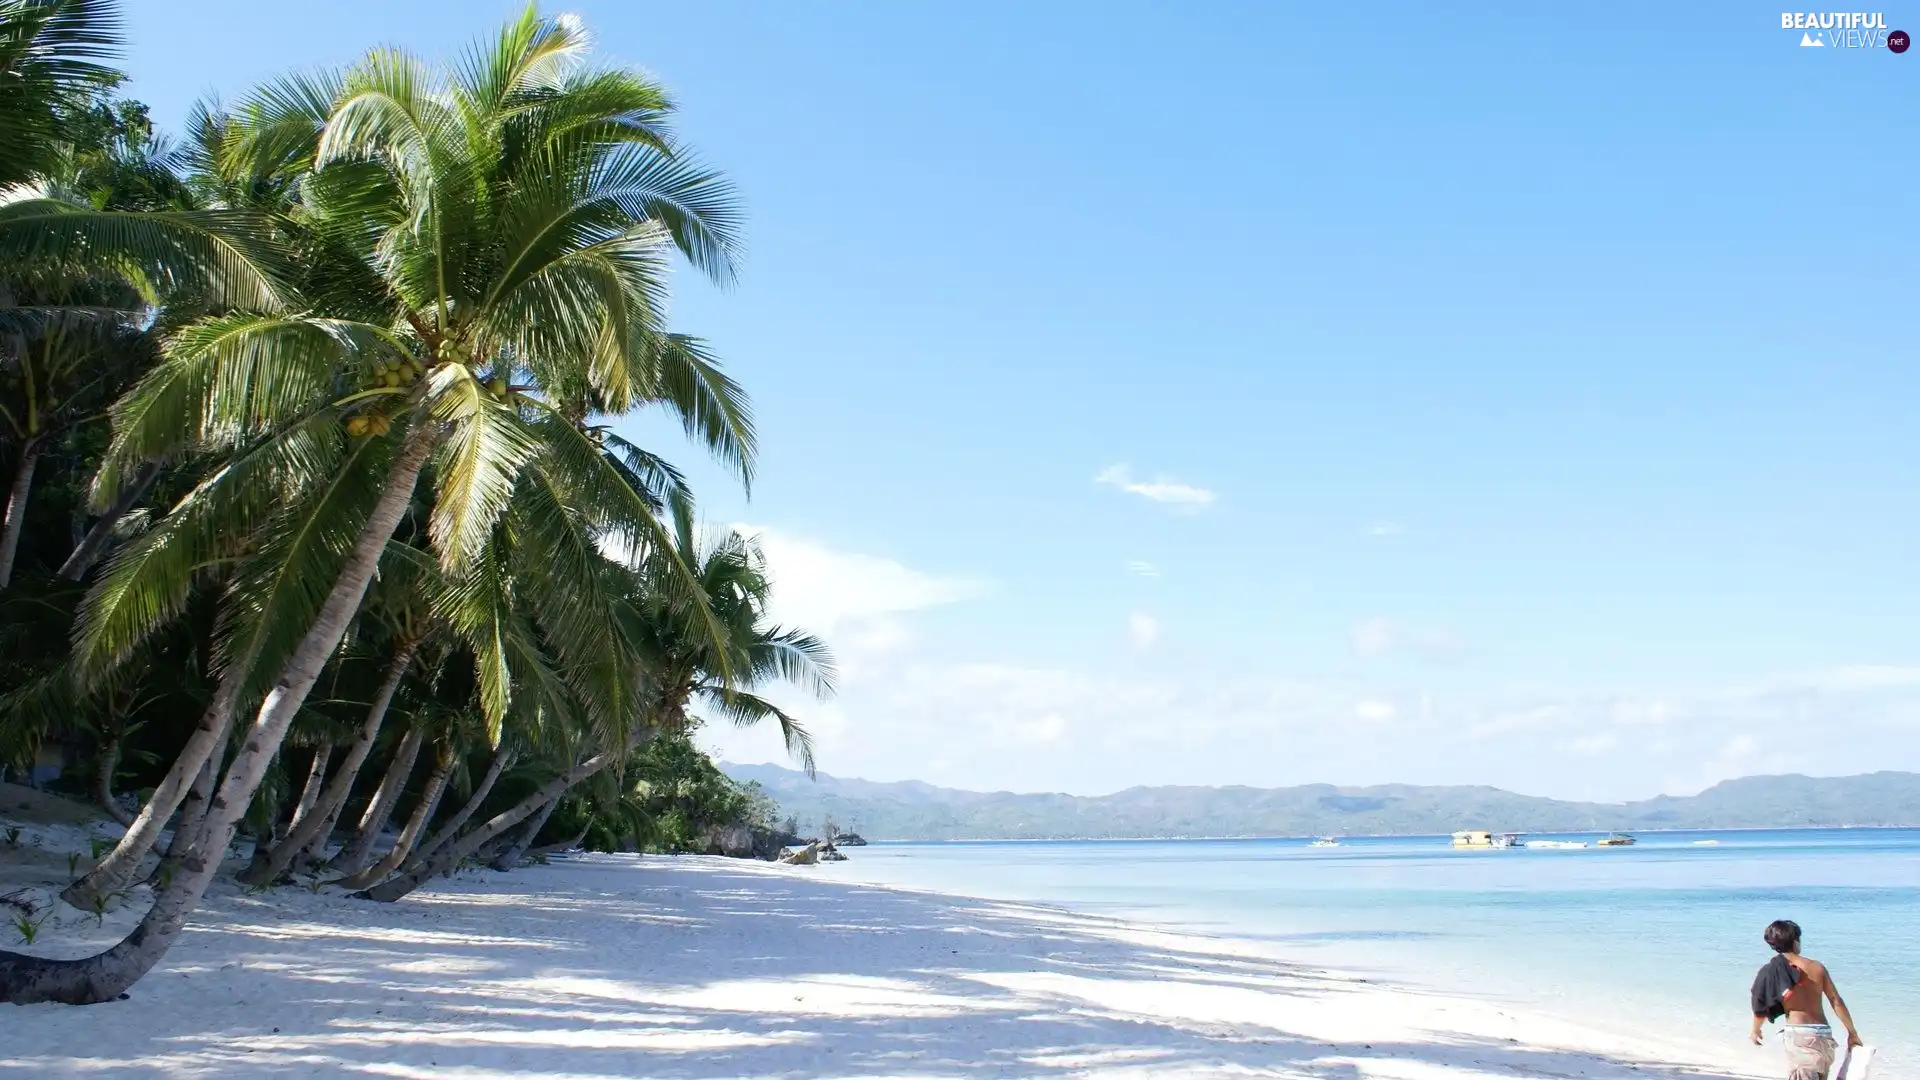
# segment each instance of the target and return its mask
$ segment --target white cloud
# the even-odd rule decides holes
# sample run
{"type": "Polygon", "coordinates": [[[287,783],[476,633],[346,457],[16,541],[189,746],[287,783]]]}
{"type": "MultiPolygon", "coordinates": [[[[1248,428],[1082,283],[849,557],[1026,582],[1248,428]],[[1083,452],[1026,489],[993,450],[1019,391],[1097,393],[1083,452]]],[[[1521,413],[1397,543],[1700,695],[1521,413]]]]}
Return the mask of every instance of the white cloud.
{"type": "Polygon", "coordinates": [[[1394,719],[1398,713],[1396,706],[1391,702],[1379,700],[1361,700],[1354,705],[1353,714],[1356,719],[1371,723],[1385,722],[1394,719]]]}
{"type": "Polygon", "coordinates": [[[1026,734],[1031,741],[1038,743],[1058,742],[1066,734],[1068,725],[1066,719],[1055,712],[1041,718],[1026,734]]]}
{"type": "Polygon", "coordinates": [[[1596,755],[1612,750],[1619,745],[1619,736],[1612,732],[1604,732],[1576,738],[1568,745],[1574,752],[1585,755],[1596,755]]]}
{"type": "Polygon", "coordinates": [[[1351,635],[1352,646],[1355,652],[1363,656],[1374,656],[1390,651],[1397,640],[1397,627],[1389,620],[1382,618],[1372,618],[1356,624],[1351,635]]]}
{"type": "Polygon", "coordinates": [[[1189,512],[1197,512],[1217,501],[1217,492],[1162,477],[1152,481],[1141,481],[1134,478],[1128,465],[1122,463],[1109,466],[1094,476],[1094,483],[1110,486],[1142,497],[1154,502],[1189,512]]]}
{"type": "Polygon", "coordinates": [[[1364,530],[1364,535],[1373,538],[1383,538],[1405,534],[1407,530],[1404,524],[1394,521],[1382,521],[1370,524],[1364,530]]]}
{"type": "MultiPolygon", "coordinates": [[[[1653,692],[1521,693],[1460,685],[1461,670],[1381,669],[1301,678],[1250,670],[1195,669],[1170,659],[1159,619],[1139,611],[1125,621],[1129,640],[1149,646],[1110,667],[986,661],[998,648],[990,633],[953,655],[933,656],[915,643],[914,624],[939,608],[983,595],[979,582],[918,570],[893,559],[845,552],[774,529],[760,529],[779,583],[781,618],[820,631],[857,673],[830,704],[780,696],[815,733],[822,768],[833,775],[909,779],[980,790],[1105,792],[1139,784],[1245,784],[1358,783],[1485,784],[1558,797],[1618,799],[1691,792],[1728,777],[1763,772],[1847,773],[1920,767],[1920,668],[1853,666],[1718,687],[1664,687],[1653,692]]],[[[704,729],[703,741],[734,761],[786,760],[775,731],[704,729]]],[[[1355,627],[1356,650],[1408,648],[1406,630],[1390,620],[1369,620],[1355,627]]]]}
{"type": "Polygon", "coordinates": [[[1354,626],[1350,638],[1354,652],[1364,657],[1375,657],[1398,651],[1403,651],[1431,659],[1457,656],[1466,651],[1465,641],[1450,631],[1434,628],[1410,627],[1390,619],[1377,617],[1363,620],[1354,626]]]}
{"type": "Polygon", "coordinates": [[[912,642],[911,628],[903,615],[980,597],[987,589],[977,580],[924,573],[885,557],[839,551],[810,539],[765,526],[737,525],[738,530],[756,536],[767,558],[774,586],[770,613],[774,621],[808,630],[825,639],[841,661],[845,676],[857,679],[862,673],[864,660],[898,651],[912,642]]]}
{"type": "MultiPolygon", "coordinates": [[[[1485,784],[1554,797],[1614,800],[1693,792],[1731,776],[1788,771],[1833,775],[1920,765],[1920,692],[1816,692],[1811,702],[1764,695],[1568,696],[1527,701],[1352,683],[1253,677],[1202,679],[1140,659],[1111,674],[1057,667],[931,661],[905,656],[848,691],[816,731],[824,771],[883,780],[912,779],[977,790],[1105,792],[1142,784],[1245,784],[1266,787],[1311,783],[1485,784]],[[1804,716],[1811,707],[1823,719],[1822,738],[1807,739],[1804,716]]],[[[770,733],[758,759],[778,758],[770,733]]]]}
{"type": "Polygon", "coordinates": [[[1161,577],[1161,570],[1153,563],[1141,560],[1132,560],[1127,563],[1127,568],[1129,572],[1137,576],[1153,578],[1161,577]]]}
{"type": "Polygon", "coordinates": [[[766,554],[773,579],[775,616],[827,634],[849,621],[879,615],[904,613],[975,598],[984,590],[978,581],[923,573],[886,557],[838,551],[809,539],[765,526],[739,525],[738,530],[755,536],[766,554]]]}

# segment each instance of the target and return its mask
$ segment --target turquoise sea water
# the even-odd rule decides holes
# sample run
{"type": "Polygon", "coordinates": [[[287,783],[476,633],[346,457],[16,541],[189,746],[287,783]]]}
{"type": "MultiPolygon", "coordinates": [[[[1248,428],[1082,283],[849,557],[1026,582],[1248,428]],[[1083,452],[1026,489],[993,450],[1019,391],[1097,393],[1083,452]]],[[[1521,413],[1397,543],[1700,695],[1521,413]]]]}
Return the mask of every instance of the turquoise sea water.
{"type": "Polygon", "coordinates": [[[1345,839],[1338,848],[1313,848],[1304,840],[873,844],[833,871],[849,879],[1048,904],[1277,943],[1304,960],[1383,971],[1414,982],[1516,1001],[1619,1029],[1654,1016],[1678,1038],[1736,1044],[1745,1034],[1747,989],[1755,969],[1770,955],[1759,935],[1772,918],[1792,918],[1804,927],[1806,952],[1828,962],[1861,1030],[1882,1054],[1876,1074],[1920,1077],[1920,828],[1646,833],[1630,848],[1453,850],[1444,837],[1345,839]]]}

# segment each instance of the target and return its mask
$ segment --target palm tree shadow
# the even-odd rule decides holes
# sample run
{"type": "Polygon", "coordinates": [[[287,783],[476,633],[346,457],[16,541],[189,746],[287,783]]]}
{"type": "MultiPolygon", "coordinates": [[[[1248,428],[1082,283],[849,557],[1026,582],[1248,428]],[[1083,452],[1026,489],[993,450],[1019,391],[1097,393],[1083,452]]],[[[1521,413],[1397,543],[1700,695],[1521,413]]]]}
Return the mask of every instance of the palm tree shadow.
{"type": "Polygon", "coordinates": [[[594,856],[501,879],[497,874],[452,883],[399,906],[300,896],[313,921],[287,911],[277,923],[224,897],[213,904],[220,921],[201,930],[127,1002],[85,1010],[32,1006],[23,1044],[0,1055],[0,1071],[25,1066],[37,1075],[378,1076],[652,1077],[687,1080],[739,1077],[1272,1076],[1342,1080],[1423,1070],[1475,1075],[1705,1080],[1738,1075],[1709,1068],[1426,1031],[1410,1038],[1383,1020],[1380,1040],[1347,1043],[1304,1037],[1288,1019],[1349,996],[1418,993],[1341,973],[1244,954],[1227,945],[1047,909],[839,884],[708,860],[594,856]],[[138,1054],[100,1050],[134,1043],[138,1054]]]}

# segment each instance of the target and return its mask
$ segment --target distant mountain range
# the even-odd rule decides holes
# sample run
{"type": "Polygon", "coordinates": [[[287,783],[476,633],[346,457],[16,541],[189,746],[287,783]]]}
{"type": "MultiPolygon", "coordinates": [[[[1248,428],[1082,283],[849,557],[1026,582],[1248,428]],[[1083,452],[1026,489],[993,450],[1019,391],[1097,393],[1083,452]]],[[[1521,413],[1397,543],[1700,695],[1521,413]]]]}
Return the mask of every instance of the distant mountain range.
{"type": "Polygon", "coordinates": [[[1756,776],[1722,782],[1696,796],[1658,798],[1621,804],[1571,802],[1521,795],[1490,787],[1368,786],[1309,785],[1274,789],[1243,787],[1138,787],[1098,797],[1051,794],[980,793],[939,787],[915,781],[884,783],[819,775],[814,779],[779,766],[721,764],[736,780],[757,782],[808,829],[817,830],[825,820],[877,840],[1022,839],[1434,834],[1469,828],[1539,833],[1643,829],[1826,827],[1853,825],[1920,825],[1920,773],[1882,772],[1852,777],[1756,776]]]}

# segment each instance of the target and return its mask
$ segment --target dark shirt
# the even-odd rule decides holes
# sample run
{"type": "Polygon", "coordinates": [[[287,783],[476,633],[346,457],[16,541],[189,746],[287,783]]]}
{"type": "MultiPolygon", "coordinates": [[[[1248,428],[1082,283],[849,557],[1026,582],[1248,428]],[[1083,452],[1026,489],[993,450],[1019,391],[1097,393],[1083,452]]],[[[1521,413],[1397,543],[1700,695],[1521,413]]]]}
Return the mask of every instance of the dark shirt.
{"type": "Polygon", "coordinates": [[[1751,988],[1751,1005],[1753,1015],[1765,1015],[1769,1021],[1776,1020],[1787,1012],[1782,1002],[1785,995],[1800,979],[1800,974],[1783,955],[1777,955],[1759,969],[1751,988]]]}

